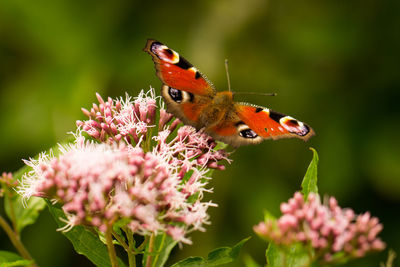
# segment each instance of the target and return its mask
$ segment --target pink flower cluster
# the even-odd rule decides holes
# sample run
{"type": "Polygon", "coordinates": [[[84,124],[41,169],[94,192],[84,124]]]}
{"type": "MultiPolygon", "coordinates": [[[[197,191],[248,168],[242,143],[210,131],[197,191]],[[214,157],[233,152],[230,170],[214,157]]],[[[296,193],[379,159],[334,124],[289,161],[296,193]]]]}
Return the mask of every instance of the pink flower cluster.
{"type": "Polygon", "coordinates": [[[12,188],[16,187],[18,184],[18,183],[14,178],[12,174],[12,173],[3,172],[1,176],[0,177],[0,186],[1,184],[0,191],[0,198],[6,192],[4,191],[10,192],[10,188],[12,192],[16,192],[15,191],[11,189],[12,188]]]}
{"type": "Polygon", "coordinates": [[[33,170],[24,175],[18,192],[25,197],[38,196],[48,198],[61,203],[68,219],[65,229],[81,224],[97,227],[103,232],[118,221],[123,221],[128,228],[135,233],[146,235],[153,233],[165,232],[179,242],[192,243],[185,235],[195,230],[204,231],[203,225],[209,223],[208,206],[217,206],[210,202],[202,202],[204,192],[212,192],[206,188],[208,180],[207,174],[210,168],[225,169],[220,160],[229,160],[225,151],[216,149],[217,145],[213,139],[205,134],[197,132],[191,127],[183,126],[174,133],[179,122],[161,108],[158,124],[158,132],[153,131],[156,122],[157,106],[153,91],[146,94],[142,92],[132,101],[128,95],[125,101],[110,99],[106,103],[98,94],[99,105],[94,104],[90,112],[83,110],[90,120],[77,122],[79,128],[75,136],[75,143],[60,147],[60,153],[57,157],[42,153],[37,160],[24,161],[33,170]],[[83,136],[84,131],[95,140],[89,141],[83,136]]]}
{"type": "MultiPolygon", "coordinates": [[[[100,95],[96,94],[99,104],[94,103],[90,111],[82,108],[83,113],[90,119],[86,121],[77,121],[77,126],[81,127],[86,132],[95,139],[101,142],[114,143],[122,140],[130,144],[138,144],[143,141],[150,129],[154,126],[156,116],[157,100],[152,89],[148,93],[141,91],[138,97],[133,100],[127,95],[125,100],[122,99],[114,100],[110,98],[105,102],[100,95]]],[[[179,121],[175,121],[174,126],[175,128],[179,121]]],[[[169,119],[165,124],[173,117],[168,115],[169,119]]]]}
{"type": "Polygon", "coordinates": [[[157,99],[152,89],[145,94],[142,90],[137,98],[132,99],[127,95],[125,100],[121,99],[115,100],[109,97],[107,101],[103,100],[99,94],[96,94],[99,104],[94,104],[90,111],[82,108],[83,113],[90,119],[86,121],[77,121],[77,126],[96,140],[100,142],[112,144],[124,142],[128,145],[137,146],[141,146],[146,151],[150,150],[150,147],[145,147],[153,141],[158,143],[153,145],[153,150],[160,154],[167,154],[166,157],[172,157],[171,160],[178,161],[173,163],[178,165],[183,164],[183,169],[181,174],[192,167],[205,167],[219,169],[224,169],[224,165],[217,163],[222,160],[228,160],[228,154],[223,150],[215,150],[217,144],[211,137],[204,133],[198,132],[191,126],[184,126],[178,129],[177,136],[173,139],[172,134],[177,127],[180,121],[167,112],[162,106],[159,109],[159,119],[156,128],[157,99]]]}
{"type": "Polygon", "coordinates": [[[383,228],[376,217],[371,217],[368,212],[360,215],[355,215],[353,210],[340,208],[334,196],[329,198],[327,205],[322,204],[318,195],[310,192],[306,202],[301,193],[296,192],[293,197],[286,203],[281,203],[281,211],[283,214],[278,220],[270,219],[260,223],[254,227],[254,231],[262,237],[279,245],[287,246],[297,243],[302,243],[313,248],[318,261],[326,263],[333,262],[343,258],[355,258],[364,256],[367,252],[384,250],[385,245],[377,236],[383,228]]]}

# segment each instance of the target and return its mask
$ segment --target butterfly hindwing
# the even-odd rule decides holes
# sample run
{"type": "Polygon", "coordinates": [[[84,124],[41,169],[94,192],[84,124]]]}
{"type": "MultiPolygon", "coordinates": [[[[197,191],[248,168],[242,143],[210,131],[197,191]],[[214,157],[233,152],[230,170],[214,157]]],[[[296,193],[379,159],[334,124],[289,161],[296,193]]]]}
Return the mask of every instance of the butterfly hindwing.
{"type": "Polygon", "coordinates": [[[315,132],[306,124],[291,117],[266,108],[244,103],[236,103],[235,108],[238,116],[245,126],[242,126],[241,131],[241,136],[247,135],[247,139],[257,139],[257,137],[261,137],[263,139],[275,139],[296,137],[307,141],[315,132]]]}
{"type": "Polygon", "coordinates": [[[234,103],[234,109],[231,114],[227,114],[226,119],[214,126],[211,130],[211,134],[217,139],[236,147],[249,144],[257,144],[266,139],[294,138],[299,138],[305,141],[314,135],[314,131],[306,124],[293,118],[274,111],[267,108],[257,106],[245,103],[234,103]]]}
{"type": "Polygon", "coordinates": [[[161,94],[163,97],[167,106],[167,111],[173,114],[178,118],[185,124],[193,126],[198,129],[202,128],[199,118],[201,113],[204,109],[212,100],[208,97],[199,95],[195,95],[186,91],[176,89],[164,84],[161,90],[161,94]]]}

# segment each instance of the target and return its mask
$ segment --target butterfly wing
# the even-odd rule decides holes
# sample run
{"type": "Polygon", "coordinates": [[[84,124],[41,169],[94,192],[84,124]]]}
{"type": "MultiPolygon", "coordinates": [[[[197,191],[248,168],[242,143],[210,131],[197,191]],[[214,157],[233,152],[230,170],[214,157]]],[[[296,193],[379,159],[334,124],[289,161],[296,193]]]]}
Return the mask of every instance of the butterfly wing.
{"type": "MultiPolygon", "coordinates": [[[[231,99],[231,94],[229,91],[230,99],[222,108],[217,106],[217,99],[223,99],[216,96],[216,92],[212,84],[195,67],[173,50],[161,43],[155,40],[149,39],[143,50],[151,55],[155,65],[157,75],[163,83],[161,93],[167,105],[168,112],[172,113],[186,124],[194,126],[198,129],[205,128],[205,131],[216,139],[236,147],[249,144],[257,144],[266,139],[290,138],[296,137],[307,141],[315,132],[306,124],[291,117],[265,108],[245,103],[234,103],[231,99]]],[[[227,94],[227,92],[222,92],[217,94],[222,96],[227,94]]]]}
{"type": "Polygon", "coordinates": [[[155,65],[157,75],[163,84],[161,93],[167,105],[168,112],[172,113],[186,124],[192,125],[199,129],[203,127],[199,122],[199,117],[203,109],[210,104],[216,93],[215,89],[205,76],[184,58],[176,52],[160,42],[150,39],[143,50],[151,55],[155,65]]]}
{"type": "Polygon", "coordinates": [[[274,111],[264,107],[261,107],[245,103],[235,103],[233,110],[227,113],[225,120],[211,128],[207,130],[215,138],[236,147],[249,144],[257,144],[266,139],[295,138],[299,138],[306,141],[315,134],[311,127],[304,123],[291,117],[274,111]]]}

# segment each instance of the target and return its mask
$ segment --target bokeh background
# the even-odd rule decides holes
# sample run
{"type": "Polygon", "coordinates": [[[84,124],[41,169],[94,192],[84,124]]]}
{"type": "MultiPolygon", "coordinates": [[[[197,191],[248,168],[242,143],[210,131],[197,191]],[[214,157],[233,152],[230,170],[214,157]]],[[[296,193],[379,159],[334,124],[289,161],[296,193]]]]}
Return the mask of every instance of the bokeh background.
{"type": "MultiPolygon", "coordinates": [[[[279,216],[279,203],[288,199],[298,189],[312,155],[308,147],[316,148],[320,156],[319,183],[320,193],[336,196],[341,206],[353,207],[358,212],[370,211],[384,223],[382,237],[389,247],[400,253],[400,148],[399,144],[400,86],[399,60],[400,50],[400,1],[363,0],[293,1],[286,0],[142,1],[0,0],[0,171],[17,171],[23,164],[21,159],[31,157],[65,139],[68,131],[74,130],[76,119],[84,119],[79,108],[92,106],[97,91],[103,96],[119,97],[127,93],[135,96],[141,89],[160,88],[150,56],[141,51],[148,37],[158,39],[183,55],[211,79],[219,90],[228,90],[223,59],[228,58],[233,91],[276,92],[278,97],[240,95],[236,99],[262,105],[293,116],[310,124],[318,134],[307,143],[297,140],[267,141],[259,145],[239,148],[232,156],[234,162],[224,171],[216,172],[211,185],[215,191],[211,198],[220,206],[210,210],[212,225],[207,227],[207,232],[192,234],[194,245],[174,250],[170,263],[191,256],[203,256],[216,247],[233,245],[244,237],[253,236],[241,252],[242,259],[228,266],[243,266],[243,256],[250,255],[261,264],[265,263],[264,255],[266,244],[253,234],[252,227],[262,219],[265,208],[279,216]]],[[[70,243],[56,230],[56,226],[47,211],[41,214],[38,223],[24,230],[23,238],[28,248],[41,266],[91,266],[85,258],[75,254],[70,243]]],[[[386,251],[351,263],[346,266],[376,266],[388,256],[386,251]]],[[[0,249],[13,249],[2,230],[0,236],[0,249]]]]}

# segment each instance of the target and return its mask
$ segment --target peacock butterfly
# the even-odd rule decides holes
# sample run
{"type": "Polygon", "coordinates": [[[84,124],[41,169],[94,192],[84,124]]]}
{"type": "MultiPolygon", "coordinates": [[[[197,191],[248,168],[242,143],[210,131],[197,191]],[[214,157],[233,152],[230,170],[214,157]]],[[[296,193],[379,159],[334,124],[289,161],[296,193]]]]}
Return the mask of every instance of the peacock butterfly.
{"type": "Polygon", "coordinates": [[[275,139],[296,137],[306,141],[315,134],[311,127],[304,123],[295,119],[264,107],[251,104],[233,101],[233,93],[229,91],[217,92],[211,82],[196,68],[176,52],[160,42],[148,38],[144,51],[150,54],[155,64],[156,74],[163,83],[161,93],[167,105],[167,111],[173,114],[185,124],[193,126],[198,130],[202,129],[216,139],[236,147],[249,144],[257,144],[266,139],[275,139]]]}

